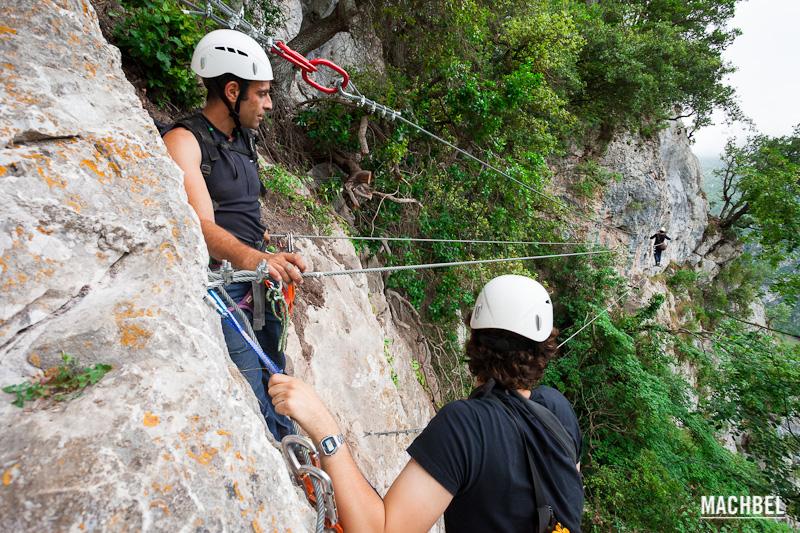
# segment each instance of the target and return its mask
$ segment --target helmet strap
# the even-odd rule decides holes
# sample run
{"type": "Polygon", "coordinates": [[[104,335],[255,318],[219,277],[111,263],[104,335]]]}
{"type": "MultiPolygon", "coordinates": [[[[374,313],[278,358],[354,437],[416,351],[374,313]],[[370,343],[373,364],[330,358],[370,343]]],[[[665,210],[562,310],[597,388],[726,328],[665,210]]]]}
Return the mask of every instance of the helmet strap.
{"type": "Polygon", "coordinates": [[[227,83],[223,84],[222,80],[216,79],[218,92],[229,112],[229,116],[233,119],[235,125],[234,132],[238,129],[241,133],[242,127],[239,115],[240,108],[243,97],[247,90],[249,85],[248,80],[236,80],[239,86],[239,92],[236,101],[232,106],[225,94],[225,86],[227,83]]]}

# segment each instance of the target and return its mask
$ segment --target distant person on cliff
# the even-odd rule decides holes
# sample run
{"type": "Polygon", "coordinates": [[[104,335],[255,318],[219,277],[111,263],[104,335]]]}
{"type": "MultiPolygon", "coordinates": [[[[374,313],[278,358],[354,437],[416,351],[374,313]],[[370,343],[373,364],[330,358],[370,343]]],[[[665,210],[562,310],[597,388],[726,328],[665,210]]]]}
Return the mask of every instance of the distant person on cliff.
{"type": "Polygon", "coordinates": [[[658,232],[651,236],[649,240],[654,240],[654,249],[655,265],[660,267],[662,253],[667,247],[666,240],[672,240],[667,234],[665,228],[661,227],[658,232]]]}
{"type": "MultiPolygon", "coordinates": [[[[266,260],[272,280],[301,283],[305,264],[300,255],[289,253],[266,253],[263,248],[266,229],[261,220],[259,199],[264,190],[259,177],[254,131],[272,106],[270,94],[272,75],[271,65],[263,49],[254,39],[240,32],[226,29],[209,32],[196,46],[192,60],[192,70],[201,77],[208,92],[206,104],[201,111],[177,121],[164,136],[164,141],[171,156],[184,172],[184,184],[190,205],[195,209],[212,262],[227,260],[237,269],[255,270],[262,260],[266,260]]],[[[276,440],[292,432],[290,420],[276,414],[267,392],[269,376],[256,354],[232,326],[223,320],[222,327],[229,355],[253,389],[268,427],[276,440]]],[[[282,331],[281,322],[263,301],[255,301],[259,294],[264,299],[263,284],[247,283],[228,284],[225,289],[253,324],[258,342],[280,368],[285,367],[285,356],[278,349],[282,331]],[[253,311],[264,309],[259,314],[254,322],[253,311]]]]}
{"type": "Polygon", "coordinates": [[[283,375],[273,375],[269,384],[277,412],[293,417],[321,449],[322,466],[333,482],[341,524],[345,531],[427,532],[443,513],[448,532],[506,532],[579,531],[584,501],[579,459],[582,440],[576,417],[567,399],[555,389],[543,386],[534,388],[557,349],[557,331],[553,326],[553,307],[547,291],[537,282],[525,276],[505,275],[493,279],[481,290],[469,322],[471,333],[466,348],[469,368],[477,384],[469,399],[454,401],[444,406],[407,450],[411,458],[382,500],[359,471],[337,423],[311,387],[300,380],[283,375]]]}

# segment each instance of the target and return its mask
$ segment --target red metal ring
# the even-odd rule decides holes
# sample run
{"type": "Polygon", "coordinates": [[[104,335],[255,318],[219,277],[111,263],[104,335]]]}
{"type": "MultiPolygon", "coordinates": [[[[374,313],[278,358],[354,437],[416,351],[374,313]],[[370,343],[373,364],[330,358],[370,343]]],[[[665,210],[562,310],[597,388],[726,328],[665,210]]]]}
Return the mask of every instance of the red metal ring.
{"type": "Polygon", "coordinates": [[[316,72],[317,68],[311,62],[298,52],[292,49],[282,41],[277,41],[274,46],[278,49],[273,49],[272,52],[298,67],[304,72],[316,72]]]}
{"type": "MultiPolygon", "coordinates": [[[[341,88],[345,88],[348,84],[350,78],[348,73],[343,68],[328,60],[323,58],[311,59],[310,64],[315,67],[319,65],[325,66],[329,68],[342,76],[341,88]]],[[[338,91],[338,87],[325,87],[313,81],[309,75],[309,71],[304,70],[302,74],[303,79],[310,85],[316,89],[327,94],[334,94],[338,91]]]]}

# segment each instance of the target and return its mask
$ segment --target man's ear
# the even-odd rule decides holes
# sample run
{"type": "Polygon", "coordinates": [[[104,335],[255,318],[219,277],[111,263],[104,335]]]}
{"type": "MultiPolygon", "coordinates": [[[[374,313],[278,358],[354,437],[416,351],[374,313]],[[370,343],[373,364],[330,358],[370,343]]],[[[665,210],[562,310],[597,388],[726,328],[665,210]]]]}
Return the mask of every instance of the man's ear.
{"type": "Polygon", "coordinates": [[[224,89],[224,97],[228,99],[231,104],[235,103],[239,95],[240,91],[240,86],[238,82],[233,79],[225,84],[224,89]]]}

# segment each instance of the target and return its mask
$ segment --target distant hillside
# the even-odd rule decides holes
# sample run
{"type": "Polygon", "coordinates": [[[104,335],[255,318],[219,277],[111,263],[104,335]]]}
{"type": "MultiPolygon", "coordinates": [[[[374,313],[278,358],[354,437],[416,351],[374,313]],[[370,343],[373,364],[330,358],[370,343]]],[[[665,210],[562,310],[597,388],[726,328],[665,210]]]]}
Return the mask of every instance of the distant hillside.
{"type": "Polygon", "coordinates": [[[723,164],[718,156],[698,156],[703,175],[703,187],[706,193],[709,203],[709,211],[715,215],[719,214],[722,198],[722,180],[714,174],[714,170],[722,168],[723,164]]]}

